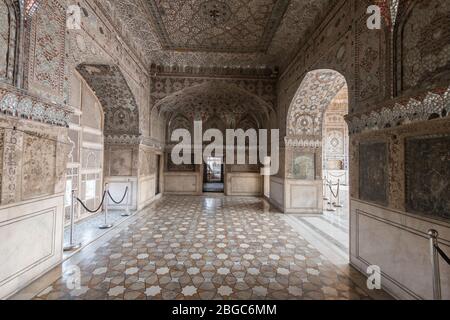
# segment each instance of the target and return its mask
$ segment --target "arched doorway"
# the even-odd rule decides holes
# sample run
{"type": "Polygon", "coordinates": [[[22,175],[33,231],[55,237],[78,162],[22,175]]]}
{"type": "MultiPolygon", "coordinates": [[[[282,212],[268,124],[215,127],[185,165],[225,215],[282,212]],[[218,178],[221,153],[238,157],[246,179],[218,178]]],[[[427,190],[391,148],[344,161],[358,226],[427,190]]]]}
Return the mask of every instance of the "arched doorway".
{"type": "MultiPolygon", "coordinates": [[[[260,129],[269,127],[269,115],[274,109],[266,102],[260,98],[237,86],[223,82],[213,81],[185,89],[175,93],[158,102],[154,107],[159,109],[162,118],[167,119],[166,144],[165,192],[171,194],[201,194],[208,190],[204,188],[209,182],[207,178],[208,172],[208,160],[201,164],[189,164],[175,165],[171,160],[171,152],[178,143],[170,140],[174,130],[183,129],[189,131],[193,141],[195,135],[193,129],[194,121],[201,123],[203,135],[207,129],[215,129],[221,131],[225,140],[227,129],[242,129],[244,132],[249,129],[260,129]]],[[[218,170],[211,170],[219,185],[223,182],[223,193],[229,195],[262,196],[264,191],[264,180],[261,175],[261,161],[257,164],[250,164],[247,160],[245,164],[238,164],[236,155],[234,164],[228,163],[225,150],[222,156],[212,156],[211,164],[216,166],[218,170]]],[[[251,151],[247,144],[246,156],[248,159],[251,151]]],[[[203,149],[210,143],[204,142],[203,149]]],[[[216,191],[222,191],[220,187],[216,191]]]]}
{"type": "Polygon", "coordinates": [[[348,262],[349,248],[349,233],[348,160],[349,138],[348,128],[344,118],[349,109],[349,98],[347,82],[344,76],[336,71],[328,69],[320,69],[307,73],[294,98],[289,110],[287,120],[286,155],[286,212],[296,214],[291,216],[302,228],[329,243],[333,250],[340,253],[348,262]]]}
{"type": "MultiPolygon", "coordinates": [[[[94,208],[98,207],[101,201],[103,188],[104,136],[104,114],[102,106],[100,102],[95,94],[88,84],[78,72],[74,72],[71,81],[71,93],[72,105],[79,110],[77,117],[74,119],[69,132],[69,140],[71,144],[67,169],[65,207],[65,216],[66,224],[70,222],[71,190],[77,190],[77,196],[90,208],[94,208]]],[[[78,222],[92,215],[75,202],[75,218],[78,222]]]]}
{"type": "MultiPolygon", "coordinates": [[[[137,208],[138,160],[140,155],[139,140],[140,131],[139,124],[139,110],[135,99],[119,67],[112,65],[100,65],[80,64],[73,70],[70,81],[70,105],[77,109],[69,129],[69,138],[72,143],[67,170],[66,193],[66,223],[70,218],[71,191],[76,190],[78,198],[84,202],[88,208],[98,208],[101,202],[105,183],[109,183],[109,190],[115,198],[120,198],[127,186],[131,197],[126,197],[125,202],[117,205],[110,202],[107,206],[111,209],[123,209],[128,206],[132,209],[137,208]]],[[[81,220],[92,215],[76,203],[76,209],[75,220],[81,220]]],[[[156,167],[156,160],[152,163],[146,163],[145,168],[149,171],[152,166],[156,167]]]]}

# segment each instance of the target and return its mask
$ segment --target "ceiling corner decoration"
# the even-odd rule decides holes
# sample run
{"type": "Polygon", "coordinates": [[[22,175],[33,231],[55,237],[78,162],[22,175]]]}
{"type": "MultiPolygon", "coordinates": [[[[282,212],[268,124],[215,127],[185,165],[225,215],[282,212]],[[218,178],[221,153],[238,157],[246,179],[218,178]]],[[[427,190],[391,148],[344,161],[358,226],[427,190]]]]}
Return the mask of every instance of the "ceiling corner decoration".
{"type": "Polygon", "coordinates": [[[261,0],[257,1],[239,0],[155,0],[147,0],[153,20],[163,47],[167,50],[244,53],[266,52],[278,28],[289,5],[290,0],[261,0]]]}

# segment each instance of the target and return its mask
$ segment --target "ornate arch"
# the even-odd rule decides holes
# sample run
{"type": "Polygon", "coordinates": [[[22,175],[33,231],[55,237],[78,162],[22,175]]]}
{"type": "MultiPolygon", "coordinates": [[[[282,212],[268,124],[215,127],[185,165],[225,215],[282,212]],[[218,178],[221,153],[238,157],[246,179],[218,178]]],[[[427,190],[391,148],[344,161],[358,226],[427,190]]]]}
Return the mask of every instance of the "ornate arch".
{"type": "Polygon", "coordinates": [[[166,115],[169,119],[175,114],[181,114],[192,121],[196,120],[200,120],[207,124],[209,120],[218,117],[224,128],[234,128],[244,115],[253,114],[259,127],[266,123],[270,113],[274,110],[269,104],[260,98],[247,92],[240,88],[233,85],[218,83],[205,83],[192,87],[177,92],[159,101],[155,106],[160,115],[166,115]]]}
{"type": "Polygon", "coordinates": [[[105,115],[105,121],[104,128],[105,136],[133,136],[135,137],[140,135],[139,118],[139,110],[134,96],[121,71],[117,66],[111,65],[92,65],[82,64],[76,68],[96,94],[104,109],[105,115]]]}
{"type": "Polygon", "coordinates": [[[333,99],[346,85],[346,80],[343,75],[336,71],[328,69],[318,69],[307,73],[300,86],[292,102],[288,112],[287,121],[287,137],[310,136],[322,136],[322,121],[324,112],[333,99]]]}

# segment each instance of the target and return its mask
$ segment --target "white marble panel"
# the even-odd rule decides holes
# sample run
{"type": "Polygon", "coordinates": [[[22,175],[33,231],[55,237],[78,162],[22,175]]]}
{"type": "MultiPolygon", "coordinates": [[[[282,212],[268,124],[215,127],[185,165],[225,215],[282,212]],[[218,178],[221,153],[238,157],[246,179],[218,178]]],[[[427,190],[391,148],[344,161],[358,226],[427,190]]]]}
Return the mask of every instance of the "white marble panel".
{"type": "MultiPolygon", "coordinates": [[[[440,246],[450,256],[450,225],[440,221],[434,221],[424,217],[411,215],[403,212],[391,210],[355,200],[351,202],[351,258],[352,264],[364,273],[369,265],[380,265],[383,276],[383,288],[399,299],[432,299],[432,273],[429,240],[426,232],[432,228],[438,230],[440,234],[440,246]]],[[[441,275],[442,295],[444,299],[450,299],[450,271],[447,265],[441,259],[441,275]]]]}
{"type": "Polygon", "coordinates": [[[63,206],[64,194],[26,202],[13,205],[0,207],[0,255],[1,259],[0,268],[0,299],[10,296],[61,262],[62,258],[63,234],[63,206]]]}

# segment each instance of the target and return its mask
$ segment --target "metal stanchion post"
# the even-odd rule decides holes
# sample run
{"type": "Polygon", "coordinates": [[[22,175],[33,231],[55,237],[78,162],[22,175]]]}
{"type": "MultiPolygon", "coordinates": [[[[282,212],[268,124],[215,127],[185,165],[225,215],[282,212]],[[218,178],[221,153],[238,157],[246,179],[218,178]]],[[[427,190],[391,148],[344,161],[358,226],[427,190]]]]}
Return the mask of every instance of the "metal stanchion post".
{"type": "Polygon", "coordinates": [[[331,195],[329,201],[327,203],[327,209],[325,209],[329,212],[333,212],[338,211],[332,206],[332,202],[331,197],[333,197],[334,196],[331,187],[332,189],[332,181],[328,181],[327,179],[327,187],[331,188],[330,189],[330,193],[331,195]]]}
{"type": "Polygon", "coordinates": [[[439,262],[439,255],[437,250],[438,240],[438,232],[435,230],[429,230],[428,233],[430,240],[430,246],[431,262],[432,268],[433,290],[433,300],[442,300],[441,291],[440,273],[439,262]]]}
{"type": "Polygon", "coordinates": [[[108,209],[108,203],[109,197],[108,193],[109,189],[109,185],[107,184],[105,184],[105,193],[106,191],[104,202],[104,220],[104,224],[99,226],[100,229],[108,229],[113,227],[113,224],[109,224],[107,223],[108,209]]]}
{"type": "Polygon", "coordinates": [[[71,208],[70,217],[71,221],[70,228],[70,240],[69,245],[68,245],[64,247],[64,251],[71,251],[79,249],[82,245],[81,243],[75,243],[74,240],[75,217],[75,190],[72,190],[71,195],[71,208]]]}
{"type": "Polygon", "coordinates": [[[340,195],[340,187],[341,189],[340,179],[338,179],[338,183],[337,196],[337,200],[336,198],[337,202],[334,205],[334,207],[338,208],[342,208],[343,206],[341,202],[340,195]]]}
{"type": "Polygon", "coordinates": [[[125,213],[122,214],[122,217],[127,217],[131,215],[130,209],[131,197],[131,191],[130,193],[131,188],[130,179],[128,179],[128,186],[129,184],[127,191],[127,200],[126,209],[125,213]]]}
{"type": "Polygon", "coordinates": [[[324,178],[324,184],[323,182],[324,192],[324,196],[323,200],[328,202],[329,200],[330,202],[330,198],[328,197],[327,182],[327,178],[324,178]]]}

